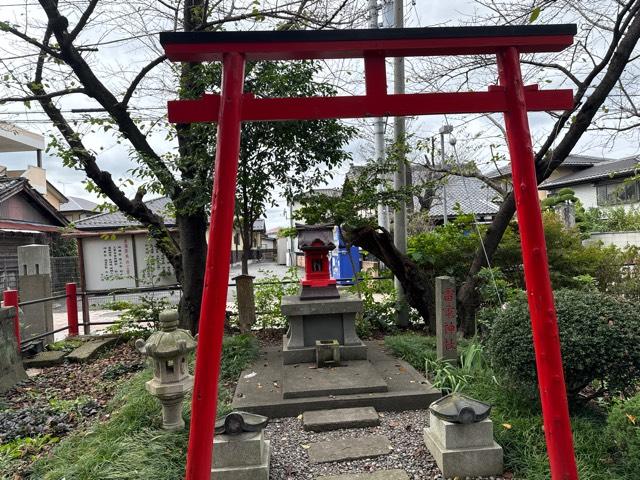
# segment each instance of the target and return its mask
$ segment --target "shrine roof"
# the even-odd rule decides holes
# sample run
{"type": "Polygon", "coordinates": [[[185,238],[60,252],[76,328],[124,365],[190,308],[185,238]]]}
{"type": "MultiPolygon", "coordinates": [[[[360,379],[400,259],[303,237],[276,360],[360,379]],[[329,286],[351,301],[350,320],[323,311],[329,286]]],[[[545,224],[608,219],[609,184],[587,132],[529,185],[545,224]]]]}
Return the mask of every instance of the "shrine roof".
{"type": "Polygon", "coordinates": [[[224,52],[240,52],[246,55],[247,60],[280,60],[326,58],[358,58],[370,53],[388,56],[411,56],[485,54],[494,53],[505,47],[513,46],[522,52],[560,51],[570,45],[577,30],[576,24],[555,24],[551,25],[523,25],[369,29],[331,30],[245,31],[217,32],[160,32],[160,41],[171,61],[203,61],[220,60],[224,52]]]}

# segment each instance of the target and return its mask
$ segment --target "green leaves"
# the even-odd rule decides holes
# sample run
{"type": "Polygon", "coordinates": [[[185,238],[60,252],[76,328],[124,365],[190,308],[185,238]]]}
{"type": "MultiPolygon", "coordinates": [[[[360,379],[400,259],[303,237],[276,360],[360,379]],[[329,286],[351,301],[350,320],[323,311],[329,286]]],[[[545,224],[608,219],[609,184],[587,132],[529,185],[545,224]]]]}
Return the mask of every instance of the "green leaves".
{"type": "Polygon", "coordinates": [[[535,22],[538,18],[541,12],[541,7],[535,7],[532,11],[529,18],[529,23],[531,23],[535,22]]]}

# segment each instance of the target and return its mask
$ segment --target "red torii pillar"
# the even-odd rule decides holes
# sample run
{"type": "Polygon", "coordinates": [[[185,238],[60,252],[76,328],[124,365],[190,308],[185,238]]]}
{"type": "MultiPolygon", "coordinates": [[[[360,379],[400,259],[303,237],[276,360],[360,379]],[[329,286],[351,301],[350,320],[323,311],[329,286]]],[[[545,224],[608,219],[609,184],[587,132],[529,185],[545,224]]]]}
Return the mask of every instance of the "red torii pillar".
{"type": "Polygon", "coordinates": [[[200,99],[169,102],[169,120],[175,123],[218,122],[218,129],[210,231],[197,353],[186,476],[188,480],[210,479],[219,369],[225,316],[241,126],[242,121],[299,120],[461,113],[502,112],[505,117],[524,264],[546,438],[553,480],[576,480],[577,475],[560,349],[560,344],[540,209],[527,111],[569,109],[573,104],[571,90],[538,91],[537,86],[525,87],[520,74],[519,53],[559,51],[572,44],[576,25],[550,25],[542,26],[466,27],[410,29],[258,32],[166,32],[161,34],[161,43],[171,61],[223,61],[222,95],[206,95],[200,99]],[[366,95],[349,97],[275,98],[257,98],[243,92],[245,61],[316,59],[321,58],[365,58],[366,95]],[[439,93],[387,95],[385,57],[467,54],[496,54],[501,85],[486,92],[439,93]]]}

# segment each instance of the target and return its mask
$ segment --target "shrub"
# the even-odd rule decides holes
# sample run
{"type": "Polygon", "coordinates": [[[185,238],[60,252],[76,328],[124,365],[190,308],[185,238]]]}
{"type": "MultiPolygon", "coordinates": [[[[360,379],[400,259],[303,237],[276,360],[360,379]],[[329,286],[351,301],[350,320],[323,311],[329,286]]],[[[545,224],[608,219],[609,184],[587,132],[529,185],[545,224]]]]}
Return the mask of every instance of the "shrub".
{"type": "Polygon", "coordinates": [[[395,325],[395,317],[397,309],[397,299],[392,280],[388,279],[382,280],[374,280],[370,274],[366,272],[360,272],[358,282],[354,285],[348,288],[350,292],[358,295],[361,299],[363,303],[363,310],[362,314],[357,316],[356,323],[357,332],[360,337],[370,337],[374,331],[385,330],[387,331],[393,329],[395,325]]]}
{"type": "MultiPolygon", "coordinates": [[[[556,304],[566,383],[569,397],[574,401],[584,388],[595,382],[595,396],[608,392],[628,393],[638,380],[640,367],[640,350],[638,346],[640,339],[640,315],[638,305],[596,292],[572,290],[561,290],[556,292],[556,304]]],[[[527,301],[525,295],[521,294],[515,298],[503,309],[495,309],[496,317],[488,342],[490,356],[495,370],[515,384],[531,387],[533,391],[537,382],[535,360],[527,301]]]]}
{"type": "Polygon", "coordinates": [[[640,393],[626,401],[621,402],[614,406],[608,416],[607,423],[607,430],[608,438],[614,442],[617,451],[621,458],[621,468],[625,474],[630,476],[626,478],[635,478],[640,471],[640,393]]]}
{"type": "Polygon", "coordinates": [[[282,297],[286,295],[293,295],[297,293],[300,287],[298,281],[297,268],[291,267],[284,279],[272,274],[256,280],[254,284],[254,291],[257,320],[262,328],[281,328],[286,327],[287,323],[286,318],[281,311],[281,307],[282,297]],[[284,281],[293,283],[281,283],[284,281]]]}
{"type": "Polygon", "coordinates": [[[159,316],[162,311],[171,308],[175,308],[168,299],[163,297],[143,296],[140,304],[134,304],[127,310],[122,313],[118,321],[107,329],[111,333],[121,334],[126,337],[132,338],[141,337],[148,337],[151,333],[159,328],[159,316]]]}

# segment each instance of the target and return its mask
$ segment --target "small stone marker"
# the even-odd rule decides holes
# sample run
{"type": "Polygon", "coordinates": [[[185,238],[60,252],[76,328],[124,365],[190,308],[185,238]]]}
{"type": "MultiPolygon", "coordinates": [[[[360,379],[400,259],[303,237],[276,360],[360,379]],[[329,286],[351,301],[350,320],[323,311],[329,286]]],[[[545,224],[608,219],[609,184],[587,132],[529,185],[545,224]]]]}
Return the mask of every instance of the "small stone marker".
{"type": "Polygon", "coordinates": [[[303,426],[304,430],[318,432],[350,428],[362,428],[376,426],[380,424],[378,413],[373,407],[362,407],[358,408],[351,408],[324,410],[305,412],[303,415],[303,426]]]}
{"type": "Polygon", "coordinates": [[[436,327],[437,349],[437,358],[444,361],[457,362],[457,327],[456,298],[455,281],[452,277],[442,276],[435,279],[436,285],[436,327]]]}
{"type": "Polygon", "coordinates": [[[308,450],[309,458],[311,463],[322,463],[344,461],[348,461],[360,459],[377,457],[391,453],[392,449],[391,444],[388,438],[384,436],[368,436],[359,438],[350,438],[338,440],[332,440],[311,444],[308,450]]]}
{"type": "Polygon", "coordinates": [[[347,474],[332,476],[327,476],[317,477],[317,480],[409,480],[407,473],[403,470],[397,469],[392,470],[387,470],[368,473],[347,474]]]}

